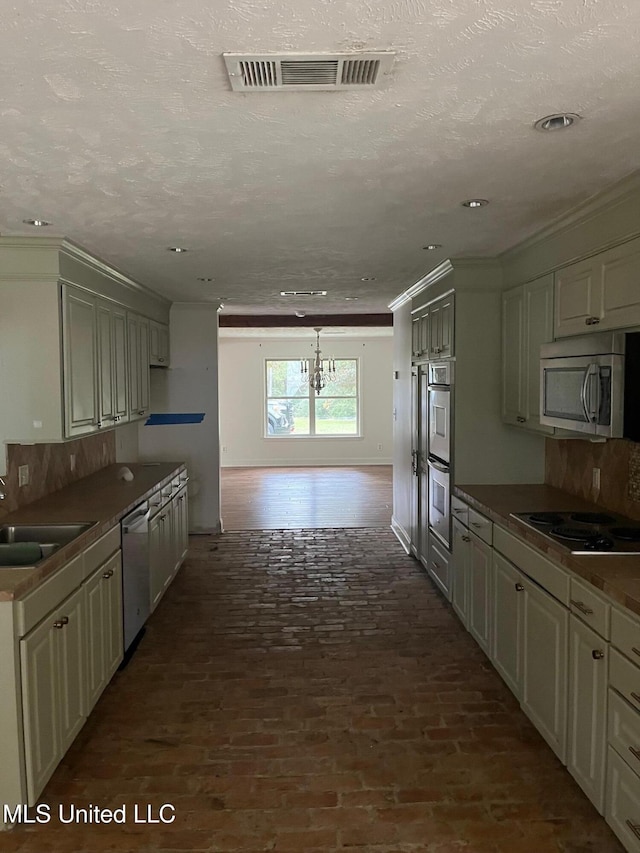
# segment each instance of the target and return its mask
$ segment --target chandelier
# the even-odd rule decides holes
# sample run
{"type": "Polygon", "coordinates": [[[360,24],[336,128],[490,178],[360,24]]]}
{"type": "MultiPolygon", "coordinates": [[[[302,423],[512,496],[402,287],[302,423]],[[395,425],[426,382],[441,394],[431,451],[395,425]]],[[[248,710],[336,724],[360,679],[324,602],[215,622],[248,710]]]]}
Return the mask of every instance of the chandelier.
{"type": "Polygon", "coordinates": [[[322,358],[319,341],[320,328],[314,327],[317,337],[315,353],[315,358],[310,372],[309,369],[309,359],[301,359],[300,366],[300,370],[301,374],[318,396],[321,391],[326,385],[328,381],[332,381],[336,379],[336,370],[335,359],[331,358],[327,359],[322,358]]]}

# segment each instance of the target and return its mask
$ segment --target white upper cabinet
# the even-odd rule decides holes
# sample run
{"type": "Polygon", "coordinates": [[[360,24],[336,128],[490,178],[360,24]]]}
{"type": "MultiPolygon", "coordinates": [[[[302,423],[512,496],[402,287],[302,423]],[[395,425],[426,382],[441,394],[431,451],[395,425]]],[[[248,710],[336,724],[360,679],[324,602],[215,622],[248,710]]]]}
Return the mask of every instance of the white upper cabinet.
{"type": "Polygon", "coordinates": [[[453,293],[432,302],[429,307],[429,336],[428,353],[430,359],[448,358],[453,355],[454,320],[453,302],[454,298],[453,293]]]}
{"type": "Polygon", "coordinates": [[[150,371],[149,328],[149,321],[145,318],[136,314],[129,313],[127,318],[128,336],[129,420],[135,420],[144,417],[149,413],[150,401],[150,371]]]}
{"type": "Polygon", "coordinates": [[[554,433],[553,428],[540,424],[540,345],[553,340],[554,284],[552,275],[548,275],[505,292],[502,301],[502,418],[505,422],[543,433],[554,433]]]}
{"type": "Polygon", "coordinates": [[[64,364],[65,422],[65,435],[69,438],[95,431],[99,424],[98,409],[98,339],[96,321],[96,302],[95,298],[81,290],[65,285],[63,289],[63,342],[64,364]]]}
{"type": "Polygon", "coordinates": [[[555,336],[560,337],[640,325],[640,239],[635,239],[590,258],[557,271],[555,275],[555,336]]]}
{"type": "Polygon", "coordinates": [[[150,365],[154,366],[165,367],[169,367],[169,326],[151,320],[149,333],[150,335],[150,365]]]}

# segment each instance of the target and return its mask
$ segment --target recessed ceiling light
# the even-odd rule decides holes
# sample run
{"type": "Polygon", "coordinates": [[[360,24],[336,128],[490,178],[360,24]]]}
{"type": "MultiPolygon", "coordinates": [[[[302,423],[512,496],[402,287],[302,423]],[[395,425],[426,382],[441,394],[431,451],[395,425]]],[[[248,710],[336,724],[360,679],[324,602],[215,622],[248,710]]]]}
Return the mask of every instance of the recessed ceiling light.
{"type": "Polygon", "coordinates": [[[485,206],[489,204],[488,200],[484,199],[471,199],[466,201],[462,202],[462,205],[468,208],[472,208],[472,209],[481,207],[485,206]]]}
{"type": "Polygon", "coordinates": [[[301,318],[305,317],[306,316],[305,312],[301,311],[296,311],[295,314],[296,317],[301,318]]]}
{"type": "Polygon", "coordinates": [[[320,290],[311,290],[309,291],[281,291],[280,295],[284,297],[312,296],[326,296],[328,291],[320,290]]]}
{"type": "Polygon", "coordinates": [[[50,226],[48,225],[52,224],[48,221],[41,219],[23,219],[23,223],[33,226],[38,227],[50,226]]]}
{"type": "Polygon", "coordinates": [[[535,122],[534,129],[541,131],[553,131],[567,129],[582,118],[577,114],[573,113],[559,113],[544,117],[535,122]]]}
{"type": "Polygon", "coordinates": [[[363,277],[362,276],[361,281],[365,282],[369,281],[373,281],[377,280],[376,277],[363,277]]]}
{"type": "Polygon", "coordinates": [[[442,248],[442,244],[429,244],[423,247],[424,250],[431,251],[436,250],[442,248]]]}
{"type": "Polygon", "coordinates": [[[215,279],[210,277],[197,277],[197,281],[202,282],[211,282],[215,281],[215,279]]]}
{"type": "Polygon", "coordinates": [[[177,246],[169,246],[171,247],[167,247],[169,252],[170,251],[176,253],[184,253],[188,251],[186,248],[177,246]]]}
{"type": "Polygon", "coordinates": [[[357,301],[359,297],[355,296],[347,296],[345,297],[344,297],[346,301],[357,301]]]}

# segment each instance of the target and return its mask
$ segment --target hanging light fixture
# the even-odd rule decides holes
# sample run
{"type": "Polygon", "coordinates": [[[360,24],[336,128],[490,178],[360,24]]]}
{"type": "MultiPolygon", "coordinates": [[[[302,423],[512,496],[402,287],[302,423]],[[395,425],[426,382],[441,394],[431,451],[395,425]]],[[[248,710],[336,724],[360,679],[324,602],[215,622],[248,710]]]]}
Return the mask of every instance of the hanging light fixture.
{"type": "Polygon", "coordinates": [[[307,359],[301,359],[300,366],[301,373],[314,391],[319,395],[321,391],[326,385],[327,382],[335,380],[336,376],[336,370],[335,359],[323,359],[320,348],[319,339],[321,328],[314,327],[317,337],[315,353],[315,357],[311,372],[309,372],[309,363],[307,359]]]}

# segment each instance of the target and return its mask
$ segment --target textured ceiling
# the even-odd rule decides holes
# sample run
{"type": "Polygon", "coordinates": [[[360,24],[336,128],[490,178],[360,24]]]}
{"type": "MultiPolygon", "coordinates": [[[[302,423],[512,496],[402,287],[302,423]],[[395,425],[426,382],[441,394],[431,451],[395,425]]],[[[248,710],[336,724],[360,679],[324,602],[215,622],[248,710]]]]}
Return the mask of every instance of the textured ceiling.
{"type": "Polygon", "coordinates": [[[553,218],[640,167],[640,0],[183,0],[26,0],[2,3],[0,39],[0,231],[4,234],[34,234],[21,220],[38,216],[53,222],[46,234],[63,234],[171,299],[185,301],[224,297],[226,313],[377,311],[446,256],[492,256],[526,237],[553,218]],[[397,51],[395,66],[378,90],[364,92],[235,94],[228,87],[221,52],[345,51],[376,49],[397,51]],[[536,118],[561,110],[578,112],[584,120],[566,132],[542,134],[531,129],[536,118]],[[283,303],[279,289],[328,289],[323,300],[283,303]],[[490,206],[473,212],[459,206],[466,197],[490,198],[490,206]],[[188,246],[188,254],[170,255],[168,245],[188,246]],[[444,246],[434,253],[421,250],[430,241],[444,246]]]}

